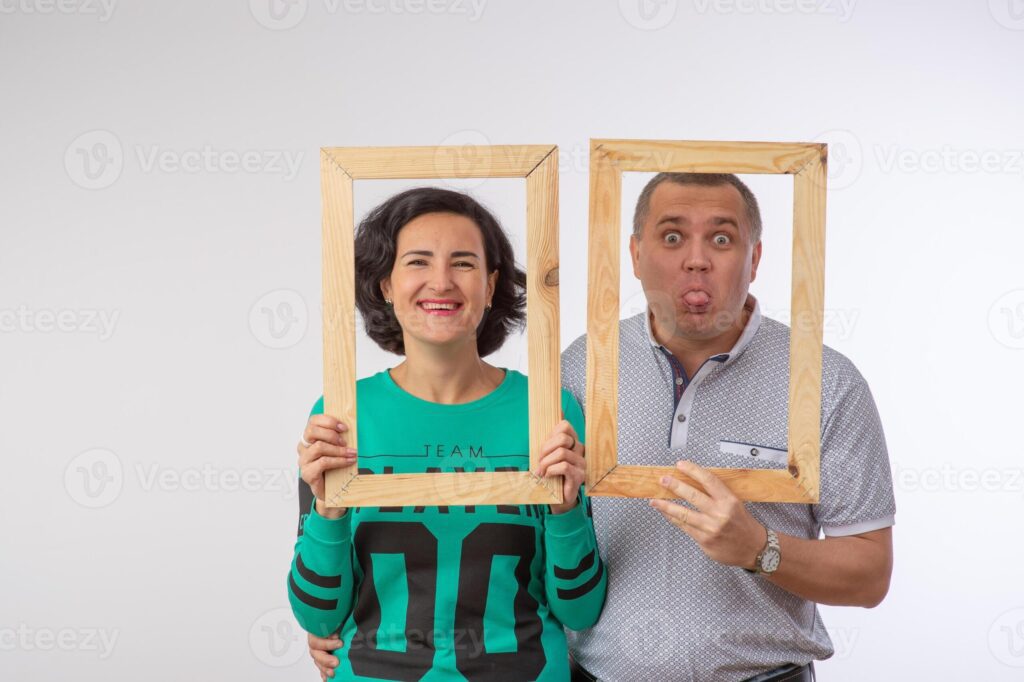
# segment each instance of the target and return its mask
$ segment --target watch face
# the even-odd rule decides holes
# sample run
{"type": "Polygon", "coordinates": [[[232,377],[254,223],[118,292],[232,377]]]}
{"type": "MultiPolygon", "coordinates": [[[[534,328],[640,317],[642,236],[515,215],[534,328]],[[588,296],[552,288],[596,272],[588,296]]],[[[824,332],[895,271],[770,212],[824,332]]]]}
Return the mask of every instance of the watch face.
{"type": "Polygon", "coordinates": [[[773,572],[778,568],[780,561],[780,553],[773,550],[767,550],[763,556],[761,561],[762,571],[768,573],[773,572]]]}

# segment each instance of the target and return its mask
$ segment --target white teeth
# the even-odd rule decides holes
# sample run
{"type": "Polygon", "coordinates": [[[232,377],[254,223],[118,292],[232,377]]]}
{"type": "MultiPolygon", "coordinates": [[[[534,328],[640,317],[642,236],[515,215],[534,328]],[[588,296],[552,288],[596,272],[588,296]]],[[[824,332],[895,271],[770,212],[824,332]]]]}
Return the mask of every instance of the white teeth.
{"type": "Polygon", "coordinates": [[[457,306],[453,303],[432,303],[424,302],[419,305],[428,310],[454,310],[457,306]]]}

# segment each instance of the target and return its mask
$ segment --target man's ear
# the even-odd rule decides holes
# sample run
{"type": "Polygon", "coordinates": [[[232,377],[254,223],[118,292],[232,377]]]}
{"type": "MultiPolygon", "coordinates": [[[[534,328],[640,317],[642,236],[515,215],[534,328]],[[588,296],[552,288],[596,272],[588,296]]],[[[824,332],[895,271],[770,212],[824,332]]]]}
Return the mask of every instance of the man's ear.
{"type": "Polygon", "coordinates": [[[762,252],[762,243],[760,240],[754,247],[752,257],[750,277],[750,282],[753,282],[756,278],[757,271],[762,252]]]}
{"type": "Polygon", "coordinates": [[[639,245],[640,237],[634,233],[630,238],[629,247],[634,276],[638,279],[640,279],[639,268],[639,245]]]}

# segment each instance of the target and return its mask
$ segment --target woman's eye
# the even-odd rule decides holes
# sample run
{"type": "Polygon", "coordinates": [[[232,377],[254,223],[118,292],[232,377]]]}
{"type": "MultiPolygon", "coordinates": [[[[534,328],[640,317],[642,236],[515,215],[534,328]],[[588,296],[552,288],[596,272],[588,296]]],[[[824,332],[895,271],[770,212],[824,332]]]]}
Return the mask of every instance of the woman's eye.
{"type": "Polygon", "coordinates": [[[723,234],[719,234],[714,237],[714,243],[719,246],[728,246],[731,242],[731,238],[727,235],[723,234]]]}
{"type": "Polygon", "coordinates": [[[674,232],[668,232],[664,237],[665,244],[676,245],[681,242],[681,234],[674,232]]]}
{"type": "Polygon", "coordinates": [[[461,269],[465,269],[472,268],[473,264],[465,261],[455,262],[454,266],[461,269]]]}
{"type": "Polygon", "coordinates": [[[407,265],[413,266],[414,265],[425,265],[426,261],[422,259],[415,259],[407,262],[407,265]]]}

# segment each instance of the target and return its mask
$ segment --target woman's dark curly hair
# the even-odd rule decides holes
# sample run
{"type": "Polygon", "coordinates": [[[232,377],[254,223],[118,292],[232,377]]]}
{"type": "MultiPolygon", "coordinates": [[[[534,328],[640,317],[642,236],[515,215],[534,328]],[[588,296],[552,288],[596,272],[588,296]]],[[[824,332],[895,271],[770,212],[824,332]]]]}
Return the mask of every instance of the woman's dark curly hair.
{"type": "Polygon", "coordinates": [[[392,307],[385,302],[380,283],[391,274],[396,258],[398,233],[402,228],[417,217],[431,213],[450,213],[467,217],[477,225],[483,237],[487,273],[499,272],[490,310],[484,316],[477,333],[477,346],[480,357],[488,355],[501,347],[510,332],[523,326],[525,321],[526,273],[516,267],[512,246],[496,218],[473,198],[460,192],[428,187],[409,189],[394,196],[372,210],[358,226],[355,236],[356,305],[362,316],[366,330],[371,339],[384,350],[401,355],[405,354],[403,333],[392,307]]]}

